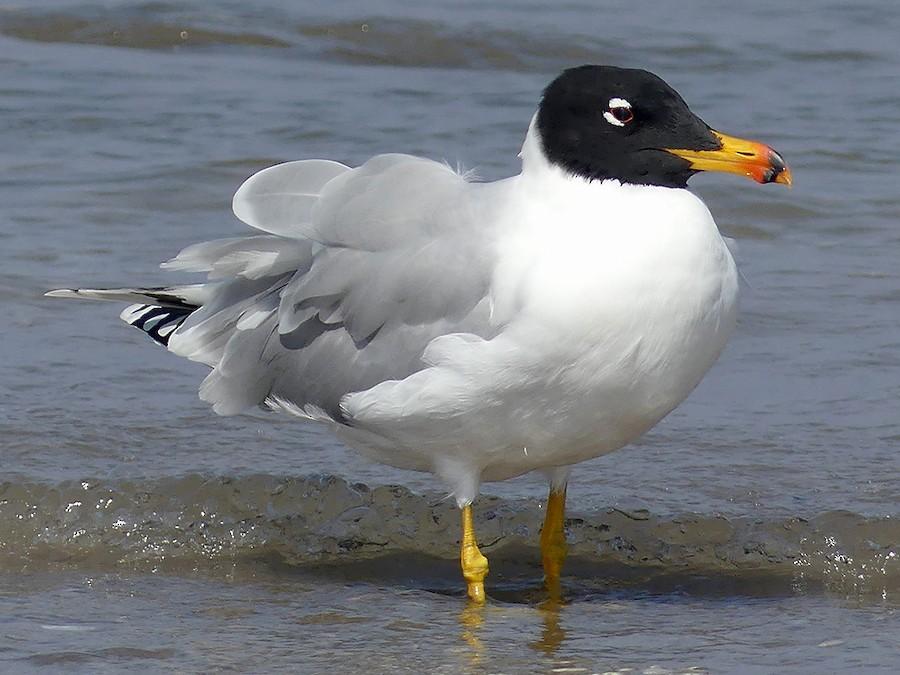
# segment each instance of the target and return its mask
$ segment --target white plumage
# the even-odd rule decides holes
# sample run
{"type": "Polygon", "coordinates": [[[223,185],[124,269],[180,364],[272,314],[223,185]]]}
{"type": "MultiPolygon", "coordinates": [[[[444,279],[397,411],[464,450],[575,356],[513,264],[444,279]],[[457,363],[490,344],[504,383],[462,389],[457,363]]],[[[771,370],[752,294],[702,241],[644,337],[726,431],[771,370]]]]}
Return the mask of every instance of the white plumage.
{"type": "MultiPolygon", "coordinates": [[[[547,162],[533,120],[521,153],[523,168],[520,175],[492,183],[474,182],[441,163],[402,154],[376,156],[355,170],[328,160],[305,160],[268,167],[248,179],[234,195],[234,214],[267,234],[192,244],[161,267],[208,273],[207,284],[154,290],[201,305],[165,330],[170,351],[213,367],[199,393],[220,414],[235,414],[259,403],[330,425],[342,439],[380,462],[402,468],[434,472],[446,482],[461,505],[472,502],[483,480],[501,480],[541,468],[565,480],[567,466],[620,448],[648,430],[688,395],[722,351],[735,322],[738,281],[734,262],[704,203],[686,189],[585,180],[547,162]]],[[[147,289],[57,291],[53,294],[155,302],[147,289]]],[[[128,307],[121,316],[131,324],[146,313],[144,304],[128,307]]]]}
{"type": "MultiPolygon", "coordinates": [[[[441,163],[405,155],[379,155],[355,169],[323,159],[292,162],[264,169],[247,180],[234,196],[234,212],[245,222],[270,234],[212,241],[188,247],[162,267],[208,273],[208,284],[161,290],[202,303],[166,336],[170,351],[213,367],[199,391],[219,414],[235,414],[260,403],[328,424],[346,441],[378,461],[402,468],[436,472],[449,486],[460,505],[472,502],[482,480],[500,480],[541,468],[565,480],[567,466],[615,450],[640,436],[682,401],[720,354],[735,323],[738,282],[734,262],[704,203],[685,189],[585,180],[547,162],[533,121],[522,150],[522,174],[494,183],[475,183],[441,163]]],[[[77,293],[148,301],[130,289],[77,293]]],[[[122,313],[126,321],[142,314],[139,304],[122,313]]]]}

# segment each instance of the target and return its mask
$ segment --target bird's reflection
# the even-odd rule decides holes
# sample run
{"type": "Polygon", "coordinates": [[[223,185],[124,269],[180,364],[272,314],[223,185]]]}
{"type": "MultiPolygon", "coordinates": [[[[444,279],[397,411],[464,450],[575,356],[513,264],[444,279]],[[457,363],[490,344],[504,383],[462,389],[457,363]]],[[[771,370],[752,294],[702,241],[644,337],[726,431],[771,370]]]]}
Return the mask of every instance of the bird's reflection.
{"type": "Polygon", "coordinates": [[[479,635],[482,626],[484,622],[484,613],[486,609],[484,605],[469,602],[460,614],[459,619],[461,629],[461,636],[463,640],[470,648],[470,654],[469,658],[471,667],[480,665],[484,652],[484,645],[479,635]]]}
{"type": "Polygon", "coordinates": [[[554,655],[566,638],[567,633],[560,622],[562,610],[565,604],[562,595],[559,580],[554,583],[548,583],[546,587],[547,598],[536,606],[543,623],[543,627],[540,638],[529,644],[531,648],[548,655],[554,655]]]}
{"type": "MultiPolygon", "coordinates": [[[[542,599],[533,607],[538,614],[543,624],[539,638],[529,643],[531,648],[546,655],[555,655],[567,637],[567,632],[563,626],[561,619],[565,604],[558,583],[554,586],[548,586],[541,590],[542,599]]],[[[486,656],[486,648],[481,636],[487,614],[491,609],[490,601],[486,606],[469,602],[460,613],[459,620],[462,641],[468,645],[470,665],[478,667],[486,656]]]]}

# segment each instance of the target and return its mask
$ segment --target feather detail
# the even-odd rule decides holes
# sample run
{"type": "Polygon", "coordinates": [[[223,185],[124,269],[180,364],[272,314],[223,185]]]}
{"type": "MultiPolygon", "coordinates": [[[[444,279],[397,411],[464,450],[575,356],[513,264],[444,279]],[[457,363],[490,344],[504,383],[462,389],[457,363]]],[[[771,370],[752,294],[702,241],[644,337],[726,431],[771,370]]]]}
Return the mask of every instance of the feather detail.
{"type": "Polygon", "coordinates": [[[138,328],[143,331],[156,342],[167,347],[171,336],[194,310],[190,309],[135,304],[128,307],[120,314],[120,318],[127,323],[138,328]]]}
{"type": "Polygon", "coordinates": [[[317,204],[320,192],[333,179],[351,169],[347,166],[330,160],[302,160],[276,165],[258,172],[246,180],[235,193],[232,206],[235,215],[250,226],[263,231],[287,237],[308,237],[308,226],[312,221],[313,207],[317,204]]]}

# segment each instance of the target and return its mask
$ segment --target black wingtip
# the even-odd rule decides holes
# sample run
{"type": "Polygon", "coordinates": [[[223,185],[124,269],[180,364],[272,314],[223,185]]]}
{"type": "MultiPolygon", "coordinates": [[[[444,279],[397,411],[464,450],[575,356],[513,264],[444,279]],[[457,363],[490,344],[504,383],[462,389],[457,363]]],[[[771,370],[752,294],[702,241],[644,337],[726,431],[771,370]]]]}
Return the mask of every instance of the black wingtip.
{"type": "Polygon", "coordinates": [[[123,320],[145,332],[151,339],[160,344],[167,347],[172,334],[182,325],[187,318],[197,308],[188,308],[166,307],[150,305],[135,305],[126,309],[122,316],[123,320]]]}

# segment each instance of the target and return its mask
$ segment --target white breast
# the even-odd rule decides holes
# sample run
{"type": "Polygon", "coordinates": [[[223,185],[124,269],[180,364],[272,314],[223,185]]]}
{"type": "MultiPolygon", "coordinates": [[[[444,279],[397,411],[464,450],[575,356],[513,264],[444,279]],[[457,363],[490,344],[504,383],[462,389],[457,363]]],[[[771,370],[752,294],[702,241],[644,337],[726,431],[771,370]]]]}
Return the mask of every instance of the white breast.
{"type": "MultiPolygon", "coordinates": [[[[735,324],[738,284],[735,264],[704,203],[688,191],[656,187],[590,183],[565,177],[555,191],[536,194],[524,208],[516,226],[510,225],[496,279],[497,306],[514,318],[507,333],[537,365],[516,413],[522,434],[530,440],[529,461],[554,465],[579,461],[619,448],[648,430],[690,393],[721,352],[735,324]]],[[[484,473],[501,475],[515,468],[503,461],[484,473]]]]}

